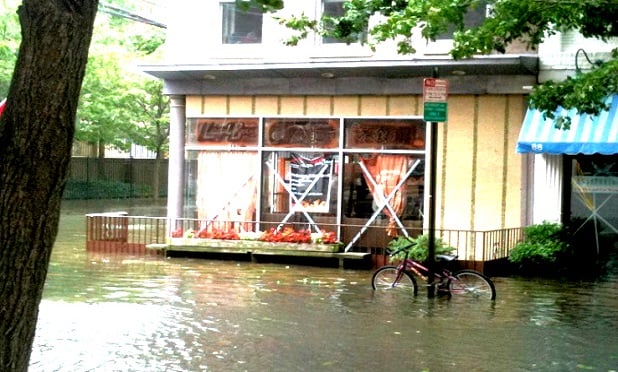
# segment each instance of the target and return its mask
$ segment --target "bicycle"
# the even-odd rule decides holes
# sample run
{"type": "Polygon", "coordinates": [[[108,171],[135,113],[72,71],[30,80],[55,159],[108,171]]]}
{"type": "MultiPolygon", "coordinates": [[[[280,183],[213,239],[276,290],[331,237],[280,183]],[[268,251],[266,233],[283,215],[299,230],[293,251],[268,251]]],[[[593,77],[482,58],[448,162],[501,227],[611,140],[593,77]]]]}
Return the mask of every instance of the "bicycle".
{"type": "MultiPolygon", "coordinates": [[[[495,300],[496,294],[494,283],[485,275],[475,270],[464,269],[453,272],[447,268],[457,259],[457,255],[447,255],[439,254],[435,256],[437,265],[432,282],[425,286],[436,286],[438,294],[465,296],[477,299],[495,300]]],[[[425,282],[429,276],[430,269],[417,261],[409,258],[409,249],[414,243],[409,244],[389,254],[393,256],[405,250],[405,258],[397,265],[386,265],[379,268],[374,272],[371,281],[374,290],[399,289],[410,291],[416,296],[418,292],[418,285],[415,276],[421,277],[425,282]]]]}

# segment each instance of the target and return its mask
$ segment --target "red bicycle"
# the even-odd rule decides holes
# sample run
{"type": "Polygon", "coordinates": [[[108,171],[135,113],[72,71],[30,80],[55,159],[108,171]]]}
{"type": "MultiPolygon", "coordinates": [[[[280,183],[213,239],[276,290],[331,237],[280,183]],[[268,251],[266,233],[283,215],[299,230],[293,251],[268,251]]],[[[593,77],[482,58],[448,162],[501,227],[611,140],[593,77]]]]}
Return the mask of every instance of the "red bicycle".
{"type": "MultiPolygon", "coordinates": [[[[465,269],[453,272],[447,268],[456,260],[458,256],[448,255],[436,255],[436,268],[433,281],[425,286],[435,286],[439,294],[446,294],[450,296],[466,296],[474,299],[495,301],[496,293],[494,283],[485,275],[475,270],[465,269]]],[[[420,277],[424,282],[428,282],[430,270],[419,262],[408,257],[412,244],[405,246],[389,254],[393,256],[405,251],[405,258],[397,265],[388,265],[381,267],[374,272],[371,282],[374,290],[400,290],[411,291],[416,296],[418,292],[418,285],[415,276],[420,277]]]]}

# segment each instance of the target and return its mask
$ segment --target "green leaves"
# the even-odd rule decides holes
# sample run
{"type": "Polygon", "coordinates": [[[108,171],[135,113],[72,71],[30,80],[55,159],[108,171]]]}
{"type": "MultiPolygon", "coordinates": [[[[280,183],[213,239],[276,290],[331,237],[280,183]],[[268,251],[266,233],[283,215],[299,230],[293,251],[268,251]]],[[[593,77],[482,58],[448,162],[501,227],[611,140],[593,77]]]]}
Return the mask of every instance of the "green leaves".
{"type": "MultiPolygon", "coordinates": [[[[420,235],[415,238],[410,238],[403,236],[399,236],[389,242],[388,247],[392,252],[402,248],[410,246],[407,250],[409,251],[408,258],[418,261],[423,262],[427,259],[428,255],[429,239],[428,235],[420,235]]],[[[455,250],[455,248],[448,245],[442,239],[436,238],[435,241],[435,254],[449,254],[455,250]]],[[[400,261],[404,259],[405,255],[405,251],[391,257],[395,261],[400,261]]]]}
{"type": "Polygon", "coordinates": [[[162,157],[167,148],[167,139],[169,128],[169,101],[162,91],[162,82],[148,77],[129,67],[134,64],[136,59],[144,57],[155,58],[159,47],[163,44],[165,36],[159,29],[149,26],[130,22],[125,20],[113,22],[105,16],[98,18],[86,73],[84,80],[78,113],[76,140],[101,145],[110,145],[121,150],[129,150],[132,144],[142,145],[162,157]]]}
{"type": "Polygon", "coordinates": [[[542,223],[526,227],[524,232],[525,238],[523,242],[517,244],[515,248],[510,253],[509,258],[510,262],[524,266],[537,265],[541,265],[545,263],[554,263],[569,247],[564,238],[564,229],[561,224],[548,222],[542,223]]]}
{"type": "Polygon", "coordinates": [[[614,59],[606,62],[601,66],[595,67],[588,73],[583,73],[559,83],[550,81],[537,87],[530,95],[531,106],[546,113],[547,118],[554,119],[554,124],[557,128],[570,129],[570,116],[555,116],[554,111],[559,107],[569,108],[576,107],[579,114],[597,115],[603,110],[609,109],[603,102],[608,95],[618,92],[618,60],[615,56],[617,52],[617,48],[613,52],[614,59]]]}
{"type": "MultiPolygon", "coordinates": [[[[318,22],[304,15],[281,23],[299,32],[288,40],[288,45],[295,45],[312,32],[339,38],[344,42],[349,42],[348,36],[371,25],[368,31],[370,37],[366,42],[374,51],[378,44],[391,40],[396,42],[398,54],[414,54],[416,49],[413,43],[421,37],[426,40],[434,40],[447,32],[453,32],[454,45],[451,54],[454,59],[468,58],[478,54],[505,53],[510,45],[515,42],[521,43],[529,49],[534,49],[548,37],[560,31],[577,30],[587,37],[591,37],[606,41],[618,35],[618,8],[614,0],[560,1],[518,0],[429,0],[417,1],[395,0],[350,0],[345,4],[346,13],[343,17],[324,19],[318,22]],[[478,24],[465,23],[467,19],[476,12],[483,10],[486,5],[490,7],[489,15],[478,24]]],[[[615,49],[612,58],[589,72],[579,74],[563,82],[550,82],[539,85],[531,95],[532,106],[546,112],[549,117],[555,119],[555,126],[567,129],[570,124],[568,117],[552,117],[559,106],[566,108],[576,108],[580,113],[597,114],[604,108],[603,99],[609,95],[618,92],[617,84],[618,74],[616,63],[618,53],[615,49]]],[[[251,0],[256,3],[269,4],[269,0],[251,0]]]]}

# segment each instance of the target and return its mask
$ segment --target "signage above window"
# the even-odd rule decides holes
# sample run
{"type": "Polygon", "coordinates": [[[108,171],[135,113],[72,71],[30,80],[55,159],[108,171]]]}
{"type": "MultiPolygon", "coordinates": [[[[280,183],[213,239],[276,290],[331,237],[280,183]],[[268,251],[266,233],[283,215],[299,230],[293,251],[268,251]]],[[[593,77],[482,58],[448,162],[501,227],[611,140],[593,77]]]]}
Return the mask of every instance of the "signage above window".
{"type": "Polygon", "coordinates": [[[394,119],[390,120],[358,119],[345,119],[346,137],[346,148],[355,149],[372,149],[425,150],[425,121],[416,119],[394,119]]]}
{"type": "Polygon", "coordinates": [[[190,119],[190,127],[191,135],[195,136],[187,141],[192,144],[209,145],[255,146],[257,146],[258,142],[259,122],[257,118],[235,118],[209,119],[190,119]]]}
{"type": "Polygon", "coordinates": [[[265,119],[264,145],[275,147],[301,147],[324,148],[335,148],[338,146],[339,130],[339,120],[335,119],[265,119]]]}

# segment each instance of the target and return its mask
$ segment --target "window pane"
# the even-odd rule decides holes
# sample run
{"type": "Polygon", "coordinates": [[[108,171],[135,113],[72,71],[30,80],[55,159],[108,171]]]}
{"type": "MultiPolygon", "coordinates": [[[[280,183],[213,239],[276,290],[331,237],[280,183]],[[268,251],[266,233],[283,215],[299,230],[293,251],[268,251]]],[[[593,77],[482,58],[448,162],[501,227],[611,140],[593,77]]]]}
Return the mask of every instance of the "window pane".
{"type": "Polygon", "coordinates": [[[344,216],[350,218],[369,218],[375,213],[379,213],[378,219],[388,220],[392,215],[389,209],[385,207],[385,200],[390,197],[389,204],[400,220],[422,220],[424,181],[424,158],[402,155],[370,154],[351,154],[345,157],[343,180],[343,198],[342,203],[344,216]],[[402,181],[400,188],[395,187],[402,181]]]}
{"type": "Polygon", "coordinates": [[[425,146],[425,122],[420,119],[385,119],[381,120],[375,119],[346,119],[345,124],[346,135],[345,146],[349,149],[395,149],[424,150],[425,146]]]}
{"type": "MultiPolygon", "coordinates": [[[[464,15],[464,28],[468,29],[479,26],[486,18],[487,8],[486,2],[482,1],[475,9],[471,9],[464,15]]],[[[455,30],[455,26],[451,26],[446,32],[436,37],[437,40],[452,39],[455,30]]]]}
{"type": "Polygon", "coordinates": [[[322,152],[316,153],[279,151],[266,153],[263,171],[263,204],[270,213],[304,213],[326,215],[336,215],[336,171],[337,155],[322,152]]]}
{"type": "Polygon", "coordinates": [[[339,130],[339,121],[336,119],[265,119],[264,142],[265,146],[281,147],[299,147],[322,148],[335,148],[338,146],[339,130]]]}
{"type": "Polygon", "coordinates": [[[222,3],[222,40],[223,44],[254,43],[261,43],[262,35],[262,22],[263,14],[258,8],[252,7],[245,11],[236,7],[235,3],[222,3]]]}

